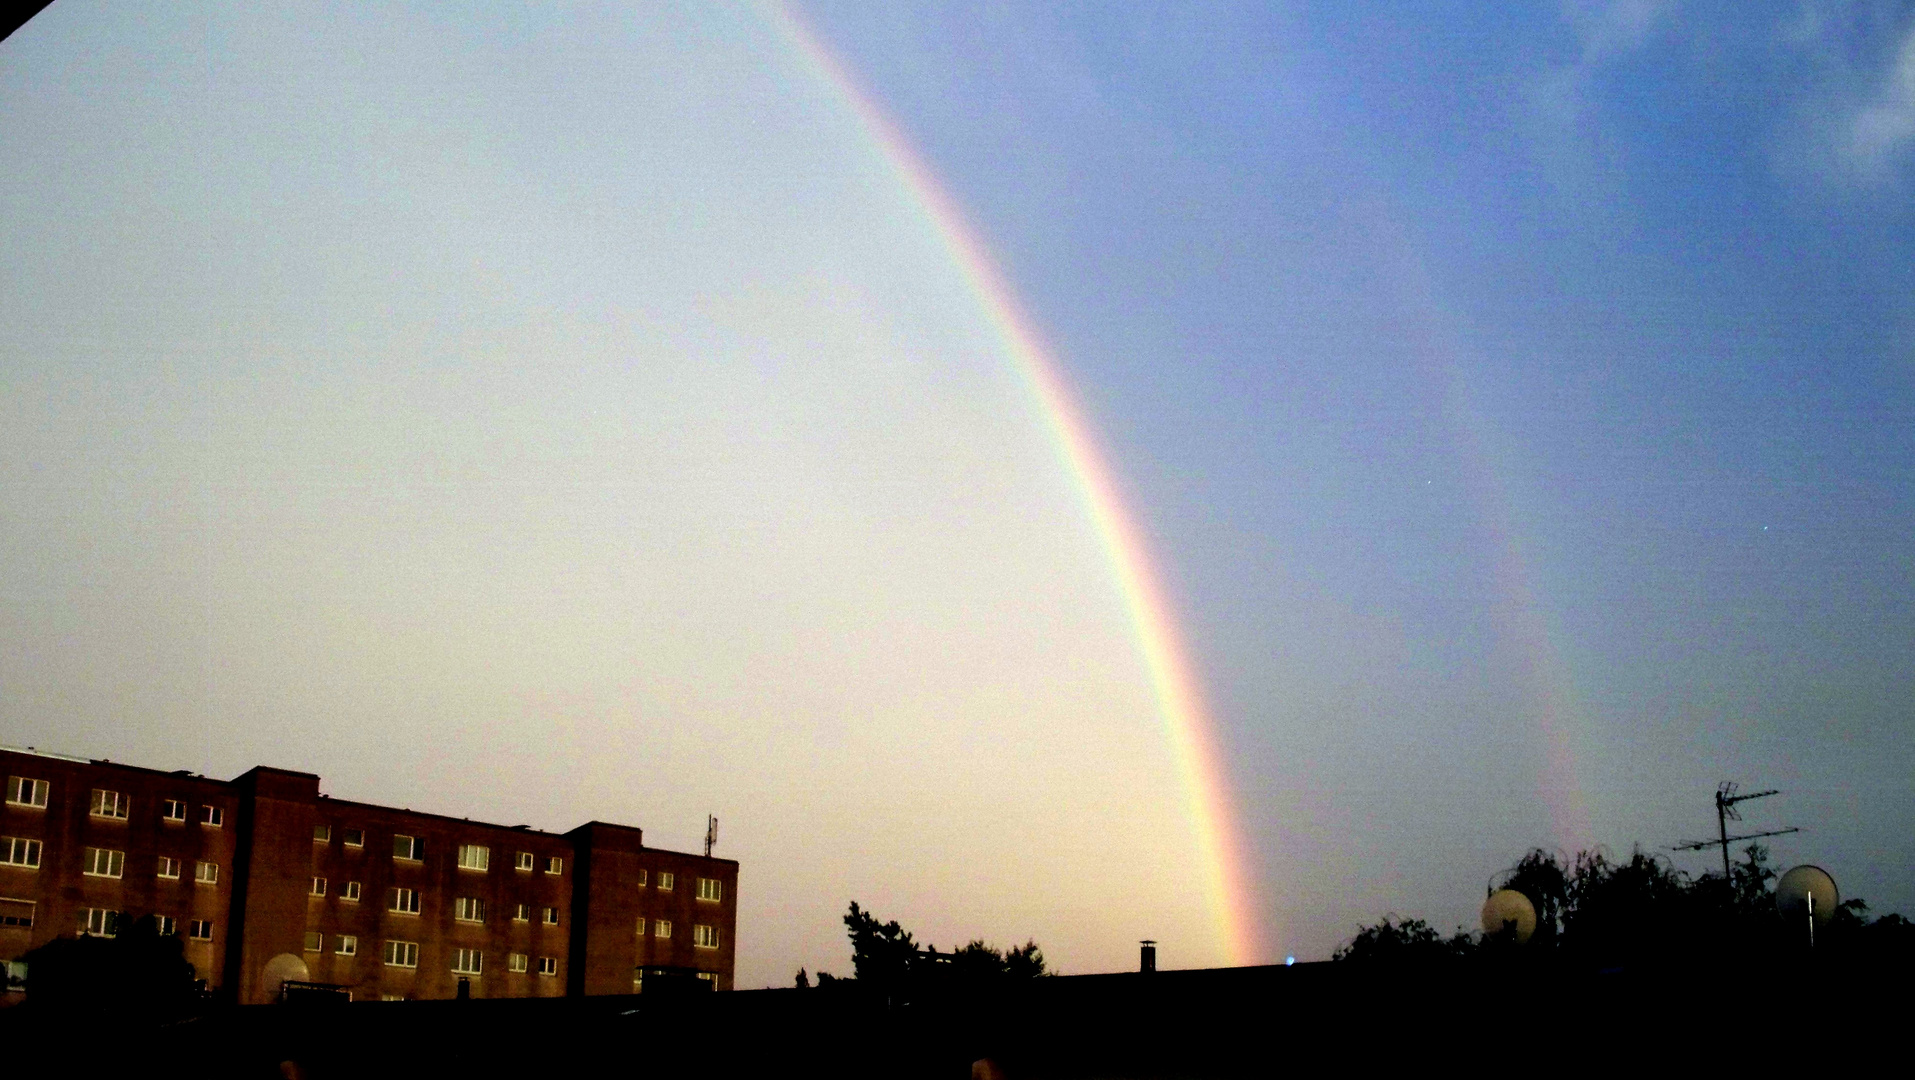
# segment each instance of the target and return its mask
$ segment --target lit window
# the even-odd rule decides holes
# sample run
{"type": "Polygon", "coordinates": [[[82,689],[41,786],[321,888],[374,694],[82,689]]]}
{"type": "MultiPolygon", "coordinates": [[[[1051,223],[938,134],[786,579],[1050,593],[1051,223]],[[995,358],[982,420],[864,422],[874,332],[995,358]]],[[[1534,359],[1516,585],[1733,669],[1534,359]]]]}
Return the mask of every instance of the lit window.
{"type": "Polygon", "coordinates": [[[658,881],[657,888],[662,891],[673,891],[675,884],[675,874],[671,872],[661,872],[658,876],[658,881]]]}
{"type": "Polygon", "coordinates": [[[168,799],[161,802],[162,821],[169,823],[182,823],[187,819],[188,805],[184,800],[168,799]]]}
{"type": "Polygon", "coordinates": [[[37,869],[41,864],[43,849],[42,841],[36,839],[26,838],[5,837],[0,839],[0,865],[4,865],[32,869],[37,869]]]}
{"type": "Polygon", "coordinates": [[[559,925],[559,909],[555,906],[548,906],[543,908],[543,922],[547,925],[559,925]]]}
{"type": "Polygon", "coordinates": [[[324,934],[318,931],[306,931],[304,935],[304,951],[316,953],[323,952],[324,940],[324,934]]]}
{"type": "Polygon", "coordinates": [[[81,910],[78,928],[80,933],[95,936],[112,937],[116,935],[119,927],[120,911],[97,908],[86,908],[81,910]]]}
{"type": "Polygon", "coordinates": [[[82,871],[85,876],[113,878],[123,877],[124,852],[115,850],[94,848],[83,849],[82,871]]]}
{"type": "Polygon", "coordinates": [[[178,859],[161,855],[158,860],[158,869],[157,876],[162,879],[177,880],[181,875],[181,863],[178,859]]]}
{"type": "Polygon", "coordinates": [[[558,969],[558,961],[556,957],[539,957],[538,962],[538,974],[542,976],[556,976],[558,969]]]}
{"type": "Polygon", "coordinates": [[[328,879],[320,876],[316,876],[311,879],[310,891],[310,895],[317,897],[322,897],[326,895],[328,890],[328,879]]]}
{"type": "Polygon", "coordinates": [[[169,916],[155,915],[156,927],[161,937],[172,936],[177,932],[176,920],[169,916]]]}
{"type": "Polygon", "coordinates": [[[219,866],[215,863],[204,861],[196,861],[195,883],[210,885],[217,884],[219,877],[219,866]]]}
{"type": "Polygon", "coordinates": [[[647,885],[648,881],[648,871],[645,869],[636,870],[635,881],[636,886],[643,887],[647,885]]]}
{"type": "Polygon", "coordinates": [[[698,972],[696,977],[702,981],[715,982],[716,978],[715,973],[709,972],[698,972]]]}
{"type": "Polygon", "coordinates": [[[460,869],[484,871],[489,870],[489,847],[478,845],[460,845],[457,851],[457,865],[460,869]]]}
{"type": "Polygon", "coordinates": [[[396,913],[409,914],[418,914],[420,910],[420,895],[417,890],[406,888],[393,888],[390,897],[389,910],[396,913]]]}
{"type": "Polygon", "coordinates": [[[340,934],[335,936],[335,954],[341,956],[355,956],[357,949],[357,935],[340,934]]]}
{"type": "Polygon", "coordinates": [[[706,901],[716,902],[722,900],[722,882],[718,879],[700,877],[697,881],[697,900],[706,901]]]}
{"type": "Polygon", "coordinates": [[[560,875],[563,871],[563,859],[559,857],[547,857],[544,862],[544,872],[549,875],[560,875]]]}
{"type": "Polygon", "coordinates": [[[508,954],[508,970],[513,973],[525,973],[528,969],[528,955],[514,952],[508,954]]]}
{"type": "Polygon", "coordinates": [[[209,920],[192,920],[189,924],[189,937],[194,940],[203,941],[211,941],[213,936],[213,923],[209,920]]]}
{"type": "Polygon", "coordinates": [[[716,949],[719,945],[719,938],[717,926],[702,924],[694,924],[693,944],[695,948],[716,949]]]}
{"type": "Polygon", "coordinates": [[[47,803],[49,784],[43,780],[13,776],[8,777],[6,802],[10,805],[44,809],[47,803]]]}
{"type": "Polygon", "coordinates": [[[641,937],[645,936],[647,928],[647,919],[644,917],[639,917],[636,921],[636,932],[637,936],[641,937]]]}
{"type": "Polygon", "coordinates": [[[416,968],[418,964],[418,943],[403,941],[389,940],[384,943],[383,961],[387,966],[407,968],[416,968]]]}
{"type": "Polygon", "coordinates": [[[363,846],[364,840],[363,830],[357,829],[344,829],[342,833],[344,847],[358,848],[363,846]]]}
{"type": "Polygon", "coordinates": [[[473,897],[460,897],[455,899],[455,920],[466,922],[482,923],[484,919],[484,903],[482,899],[473,897]]]}
{"type": "Polygon", "coordinates": [[[482,975],[482,954],[480,950],[467,948],[455,948],[452,969],[453,973],[463,975],[482,975]]]}
{"type": "Polygon", "coordinates": [[[342,900],[355,903],[360,901],[362,893],[362,886],[360,882],[354,881],[348,881],[343,885],[340,895],[342,900]]]}
{"type": "Polygon", "coordinates": [[[518,922],[528,922],[531,916],[531,905],[524,903],[519,903],[515,905],[513,921],[518,922]]]}
{"type": "Polygon", "coordinates": [[[332,829],[330,825],[322,824],[316,824],[314,827],[314,841],[317,843],[330,843],[332,838],[332,829]]]}
{"type": "Polygon", "coordinates": [[[394,835],[394,859],[417,861],[423,860],[424,843],[422,838],[404,835],[394,835]]]}
{"type": "Polygon", "coordinates": [[[532,852],[516,852],[515,861],[515,870],[531,872],[534,868],[534,856],[532,852]]]}
{"type": "Polygon", "coordinates": [[[201,822],[203,826],[213,828],[223,828],[224,812],[222,807],[210,805],[203,805],[202,809],[201,822]]]}
{"type": "Polygon", "coordinates": [[[94,817],[123,820],[127,818],[129,801],[126,795],[119,792],[93,788],[89,814],[94,817]]]}
{"type": "Polygon", "coordinates": [[[672,924],[670,920],[662,919],[658,919],[653,922],[654,928],[654,937],[662,939],[669,939],[672,935],[672,924]]]}

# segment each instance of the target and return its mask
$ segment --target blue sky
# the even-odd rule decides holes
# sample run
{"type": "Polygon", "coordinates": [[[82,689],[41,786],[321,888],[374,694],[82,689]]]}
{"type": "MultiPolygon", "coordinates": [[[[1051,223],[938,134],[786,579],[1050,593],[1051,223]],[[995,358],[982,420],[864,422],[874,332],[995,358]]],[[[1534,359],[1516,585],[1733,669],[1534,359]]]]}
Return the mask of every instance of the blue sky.
{"type": "MultiPolygon", "coordinates": [[[[1127,966],[1137,937],[1162,939],[1168,966],[1216,961],[1171,764],[1121,605],[1065,467],[963,278],[853,113],[757,8],[125,8],[61,0],[0,49],[0,739],[220,775],[263,763],[318,770],[339,795],[564,828],[591,817],[636,822],[662,845],[692,847],[712,810],[743,863],[741,986],[844,965],[835,917],[852,896],[945,942],[1037,939],[1070,971],[1127,966]]],[[[1910,546],[1915,323],[1915,15],[1904,5],[1222,5],[808,5],[801,12],[932,166],[1054,345],[1151,539],[1219,722],[1274,955],[1320,956],[1384,911],[1467,923],[1485,879],[1530,846],[1567,843],[1538,716],[1555,707],[1591,839],[1624,850],[1705,834],[1717,780],[1784,788],[1750,823],[1803,825],[1777,857],[1819,863],[1882,910],[1915,909],[1910,546]]]]}

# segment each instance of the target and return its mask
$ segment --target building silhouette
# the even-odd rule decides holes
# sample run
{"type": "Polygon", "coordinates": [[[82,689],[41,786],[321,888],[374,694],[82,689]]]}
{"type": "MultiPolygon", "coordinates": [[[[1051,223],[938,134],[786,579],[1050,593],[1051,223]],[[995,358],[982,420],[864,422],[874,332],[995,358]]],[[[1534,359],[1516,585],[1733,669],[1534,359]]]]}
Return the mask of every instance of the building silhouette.
{"type": "Polygon", "coordinates": [[[254,1004],[276,999],[285,980],[334,984],[365,1000],[558,997],[642,993],[647,981],[729,990],[734,973],[737,862],[645,847],[639,828],[593,821],[563,834],[328,798],[314,774],[258,766],[232,781],[38,752],[0,749],[7,787],[0,809],[0,957],[9,961],[9,990],[21,989],[20,956],[56,937],[113,934],[141,916],[156,915],[162,933],[180,935],[197,974],[225,1000],[254,1004]]]}

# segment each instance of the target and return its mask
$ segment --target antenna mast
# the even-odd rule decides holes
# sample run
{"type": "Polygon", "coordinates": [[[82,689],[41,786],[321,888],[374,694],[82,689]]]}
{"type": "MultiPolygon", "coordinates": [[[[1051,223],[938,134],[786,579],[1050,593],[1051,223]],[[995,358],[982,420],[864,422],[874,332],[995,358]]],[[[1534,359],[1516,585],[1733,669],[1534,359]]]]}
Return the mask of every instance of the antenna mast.
{"type": "Polygon", "coordinates": [[[704,851],[707,858],[711,857],[713,849],[718,837],[718,819],[714,816],[708,814],[708,825],[704,843],[704,851]]]}
{"type": "Polygon", "coordinates": [[[1726,780],[1719,785],[1714,797],[1718,817],[1719,835],[1717,839],[1697,841],[1684,841],[1670,849],[1674,851],[1702,850],[1713,846],[1721,849],[1725,882],[1729,881],[1731,873],[1729,850],[1731,844],[1744,841],[1799,832],[1799,828],[1791,827],[1730,837],[1725,825],[1728,820],[1743,820],[1736,804],[1779,794],[1778,790],[1772,789],[1751,793],[1739,793],[1738,783],[1726,780]]]}

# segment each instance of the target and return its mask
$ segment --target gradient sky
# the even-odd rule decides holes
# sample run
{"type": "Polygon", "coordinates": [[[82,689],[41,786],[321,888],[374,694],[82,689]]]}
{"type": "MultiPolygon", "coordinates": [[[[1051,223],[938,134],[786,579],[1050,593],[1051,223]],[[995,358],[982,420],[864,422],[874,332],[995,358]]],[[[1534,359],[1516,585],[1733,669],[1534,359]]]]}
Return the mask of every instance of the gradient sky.
{"type": "MultiPolygon", "coordinates": [[[[942,945],[1035,938],[1070,972],[1130,967],[1136,938],[1159,938],[1166,967],[1223,962],[1188,804],[1120,591],[1072,471],[971,283],[851,102],[769,8],[111,5],[61,0],[0,46],[0,741],[224,776],[264,763],[318,771],[332,794],[563,830],[591,817],[639,824],[656,845],[693,848],[711,811],[741,869],[740,986],[849,967],[837,917],[852,897],[942,945]]],[[[1215,721],[1263,959],[1317,958],[1383,912],[1471,923],[1486,879],[1531,846],[1661,847],[1711,831],[1717,780],[1785,789],[1748,809],[1750,826],[1802,825],[1777,858],[1820,863],[1879,910],[1915,911],[1915,543],[1915,12],[1900,4],[1180,5],[1171,8],[825,3],[792,9],[937,178],[1047,338],[1148,543],[1215,721]]]]}

